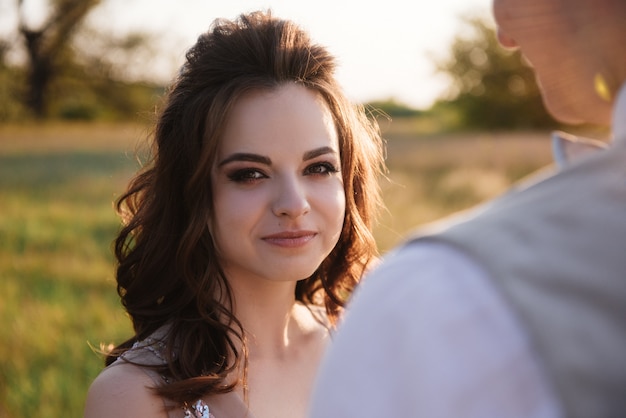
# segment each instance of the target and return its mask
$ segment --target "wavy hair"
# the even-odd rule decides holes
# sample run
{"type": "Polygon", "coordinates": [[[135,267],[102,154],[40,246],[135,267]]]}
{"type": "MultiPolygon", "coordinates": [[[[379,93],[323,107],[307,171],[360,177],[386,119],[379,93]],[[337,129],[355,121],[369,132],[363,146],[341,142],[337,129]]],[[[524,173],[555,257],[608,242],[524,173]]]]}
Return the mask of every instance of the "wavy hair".
{"type": "Polygon", "coordinates": [[[230,391],[237,385],[226,380],[228,374],[247,362],[245,339],[240,322],[231,311],[233,297],[218,260],[208,224],[220,221],[213,219],[210,177],[220,139],[233,106],[246,93],[260,89],[272,90],[286,83],[296,83],[319,93],[331,110],[338,135],[346,202],[346,211],[342,232],[335,247],[314,273],[296,284],[295,299],[306,304],[323,306],[333,326],[348,298],[377,252],[371,228],[381,203],[378,181],[383,168],[382,142],[376,123],[368,118],[362,106],[349,103],[334,77],[335,60],[324,47],[312,43],[306,32],[292,22],[275,18],[269,11],[240,15],[236,20],[216,20],[187,53],[185,63],[167,94],[152,136],[152,151],[150,161],[131,181],[126,192],[118,199],[116,206],[125,223],[115,242],[117,290],[133,324],[135,334],[108,355],[106,363],[110,364],[134,344],[167,325],[166,364],[158,370],[172,383],[155,388],[160,395],[180,403],[188,402],[205,395],[230,391]]]}

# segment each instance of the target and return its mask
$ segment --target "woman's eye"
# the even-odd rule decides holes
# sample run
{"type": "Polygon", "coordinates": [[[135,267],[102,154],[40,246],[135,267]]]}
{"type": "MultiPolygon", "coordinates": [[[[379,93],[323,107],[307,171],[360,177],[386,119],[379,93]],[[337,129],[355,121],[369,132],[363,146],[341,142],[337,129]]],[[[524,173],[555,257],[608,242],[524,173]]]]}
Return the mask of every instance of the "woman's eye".
{"type": "Polygon", "coordinates": [[[309,166],[306,170],[306,174],[321,175],[328,175],[333,173],[337,173],[339,170],[332,164],[328,162],[321,163],[317,163],[309,166]]]}
{"type": "Polygon", "coordinates": [[[232,173],[228,174],[228,178],[232,181],[239,183],[247,183],[256,181],[268,177],[258,170],[254,169],[240,169],[242,170],[237,170],[232,173]]]}

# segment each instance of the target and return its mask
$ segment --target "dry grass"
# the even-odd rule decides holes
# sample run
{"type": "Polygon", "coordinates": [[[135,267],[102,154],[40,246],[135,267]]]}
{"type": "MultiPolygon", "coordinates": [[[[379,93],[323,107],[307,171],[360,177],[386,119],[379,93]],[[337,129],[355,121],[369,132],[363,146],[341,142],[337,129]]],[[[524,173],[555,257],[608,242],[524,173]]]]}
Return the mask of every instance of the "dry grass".
{"type": "Polygon", "coordinates": [[[46,122],[40,123],[34,122],[27,125],[18,125],[14,124],[4,125],[0,124],[0,154],[29,153],[42,153],[76,151],[133,151],[141,140],[145,138],[148,133],[148,128],[143,125],[128,123],[113,124],[109,123],[76,123],[46,122]]]}
{"type": "Polygon", "coordinates": [[[399,135],[390,127],[384,134],[388,139],[387,150],[388,180],[381,182],[387,209],[376,231],[377,240],[383,252],[395,244],[413,228],[492,198],[505,191],[514,182],[551,162],[550,144],[547,132],[512,133],[482,133],[421,136],[417,134],[410,136],[403,132],[399,135]]]}

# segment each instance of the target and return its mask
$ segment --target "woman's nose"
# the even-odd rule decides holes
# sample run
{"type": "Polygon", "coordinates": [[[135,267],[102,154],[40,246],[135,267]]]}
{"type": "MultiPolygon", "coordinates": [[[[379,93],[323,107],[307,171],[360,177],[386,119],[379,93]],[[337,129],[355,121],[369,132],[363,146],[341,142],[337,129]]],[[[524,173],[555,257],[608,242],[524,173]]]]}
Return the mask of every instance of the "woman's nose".
{"type": "Polygon", "coordinates": [[[277,216],[286,216],[292,218],[296,218],[310,212],[310,207],[305,187],[296,179],[286,179],[278,185],[272,209],[273,213],[277,216]]]}

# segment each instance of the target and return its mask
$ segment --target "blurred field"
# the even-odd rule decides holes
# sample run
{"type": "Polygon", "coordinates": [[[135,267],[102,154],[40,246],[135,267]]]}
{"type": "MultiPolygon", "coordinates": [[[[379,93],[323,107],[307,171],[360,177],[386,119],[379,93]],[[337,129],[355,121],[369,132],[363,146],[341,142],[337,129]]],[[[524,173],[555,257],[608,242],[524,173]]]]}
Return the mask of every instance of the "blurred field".
{"type": "Polygon", "coordinates": [[[386,208],[375,232],[380,249],[384,252],[402,240],[409,230],[460,210],[470,207],[501,194],[513,183],[533,172],[551,164],[551,146],[548,132],[536,132],[510,133],[496,132],[445,134],[419,134],[419,127],[415,127],[410,121],[397,121],[387,125],[381,125],[387,144],[388,179],[381,182],[386,208]]]}
{"type": "MultiPolygon", "coordinates": [[[[89,384],[102,367],[102,361],[90,346],[119,341],[130,333],[130,326],[119,304],[114,285],[111,243],[120,225],[111,205],[138,166],[134,156],[137,143],[146,136],[146,128],[136,125],[51,125],[0,126],[0,320],[3,325],[0,329],[0,418],[36,415],[41,418],[81,416],[85,394],[89,384]]],[[[547,133],[447,135],[419,135],[419,127],[410,121],[397,121],[381,127],[388,141],[389,179],[382,182],[387,209],[375,233],[383,253],[400,239],[407,230],[499,194],[512,182],[550,161],[547,133]]]]}

